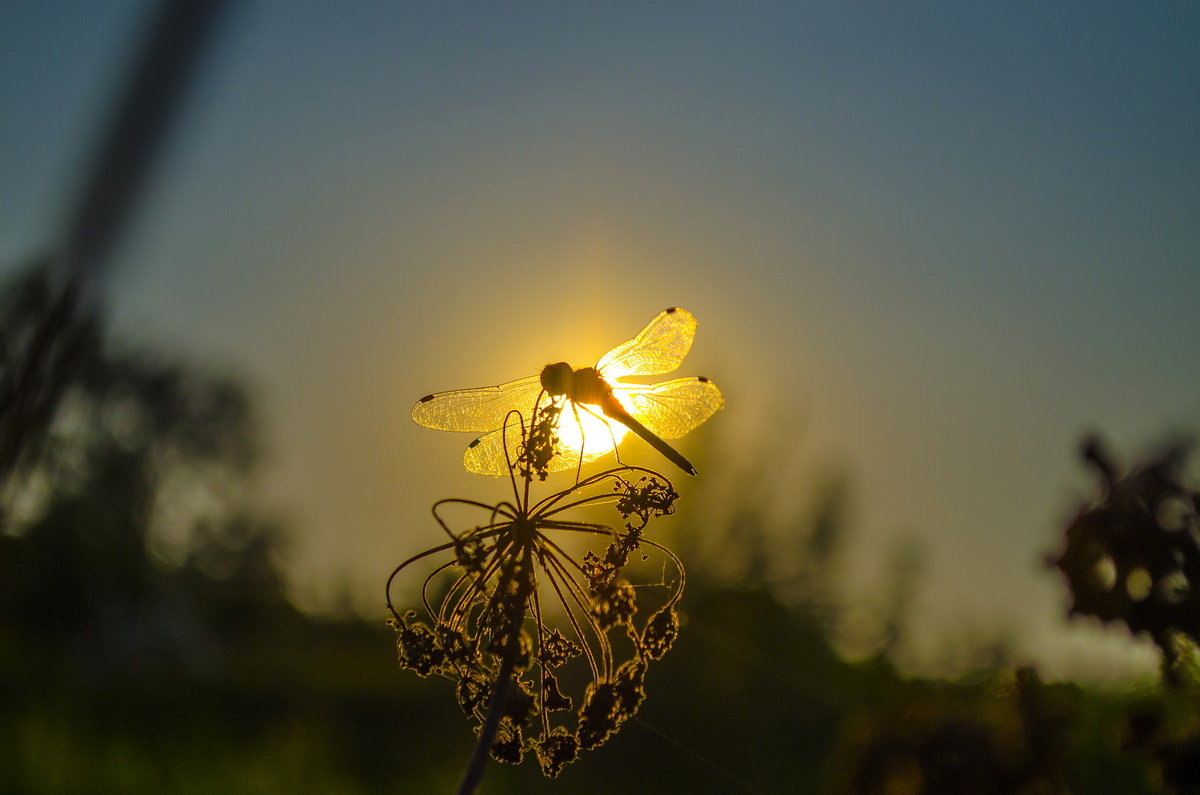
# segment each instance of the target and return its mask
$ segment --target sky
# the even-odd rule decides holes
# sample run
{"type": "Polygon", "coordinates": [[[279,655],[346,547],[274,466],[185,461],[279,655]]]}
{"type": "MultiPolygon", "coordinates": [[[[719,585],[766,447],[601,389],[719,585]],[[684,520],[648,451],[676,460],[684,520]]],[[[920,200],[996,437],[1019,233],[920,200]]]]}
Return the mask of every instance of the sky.
{"type": "MultiPolygon", "coordinates": [[[[407,418],[413,400],[434,390],[492,384],[534,373],[549,360],[591,363],[667,306],[688,307],[701,325],[682,373],[713,376],[728,404],[713,420],[713,478],[732,478],[733,465],[766,453],[787,462],[771,493],[784,509],[812,494],[823,472],[845,471],[855,492],[853,533],[845,562],[852,586],[870,595],[898,538],[917,538],[927,556],[917,627],[928,656],[974,627],[1000,627],[1052,674],[1103,661],[1113,670],[1146,665],[1154,656],[1092,626],[1064,626],[1065,588],[1041,563],[1091,480],[1077,460],[1079,437],[1098,429],[1128,461],[1168,434],[1200,428],[1200,284],[1199,7],[1189,3],[871,4],[867,3],[391,4],[264,1],[239,4],[220,33],[108,283],[105,300],[119,340],[176,352],[238,375],[255,390],[269,454],[262,480],[268,506],[295,529],[292,576],[299,597],[316,605],[347,588],[371,610],[390,567],[437,537],[426,511],[437,496],[491,496],[499,486],[461,471],[463,437],[414,427],[407,418]]],[[[0,261],[11,266],[52,241],[149,4],[50,1],[0,4],[0,261]]]]}

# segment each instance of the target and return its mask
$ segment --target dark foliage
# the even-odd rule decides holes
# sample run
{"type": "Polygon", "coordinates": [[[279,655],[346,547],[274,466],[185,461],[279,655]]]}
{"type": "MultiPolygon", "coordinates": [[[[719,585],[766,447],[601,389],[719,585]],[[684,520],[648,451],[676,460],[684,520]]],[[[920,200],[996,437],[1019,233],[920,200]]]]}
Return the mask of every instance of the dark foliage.
{"type": "Polygon", "coordinates": [[[1066,579],[1072,595],[1071,615],[1090,616],[1103,622],[1123,624],[1132,635],[1148,635],[1161,651],[1163,679],[1169,693],[1160,701],[1148,700],[1128,710],[1122,748],[1138,753],[1153,764],[1164,787],[1178,793],[1200,792],[1200,729],[1195,716],[1200,713],[1200,687],[1195,668],[1196,645],[1200,640],[1200,596],[1196,587],[1200,580],[1200,492],[1185,481],[1184,472],[1190,445],[1177,442],[1124,475],[1097,438],[1086,440],[1082,456],[1100,475],[1100,496],[1080,510],[1067,528],[1065,548],[1054,562],[1066,579]]]}
{"type": "Polygon", "coordinates": [[[1069,791],[1063,776],[1070,712],[1055,693],[1041,683],[1035,672],[1029,669],[1018,671],[1011,689],[980,693],[958,704],[933,689],[919,690],[851,734],[845,767],[846,790],[860,794],[917,792],[939,795],[1028,792],[1056,793],[1069,791]]]}
{"type": "Polygon", "coordinates": [[[1097,440],[1091,439],[1084,446],[1084,458],[1097,469],[1101,480],[1101,497],[1080,511],[1066,530],[1066,546],[1054,563],[1068,581],[1073,601],[1070,613],[1091,616],[1105,623],[1122,622],[1132,634],[1148,634],[1162,650],[1170,668],[1177,649],[1173,637],[1177,634],[1200,643],[1200,544],[1200,493],[1182,483],[1182,470],[1188,447],[1176,444],[1126,475],[1119,475],[1116,466],[1097,440]]]}

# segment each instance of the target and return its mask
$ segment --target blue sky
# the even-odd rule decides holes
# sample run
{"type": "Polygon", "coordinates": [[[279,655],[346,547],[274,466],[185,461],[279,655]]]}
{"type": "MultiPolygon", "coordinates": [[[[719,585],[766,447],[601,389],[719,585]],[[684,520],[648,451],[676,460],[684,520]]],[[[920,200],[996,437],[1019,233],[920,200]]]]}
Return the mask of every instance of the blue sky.
{"type": "MultiPolygon", "coordinates": [[[[700,320],[700,336],[684,370],[718,377],[729,401],[715,431],[730,447],[747,438],[793,451],[797,461],[780,495],[805,494],[819,471],[846,468],[857,490],[855,538],[846,563],[858,588],[869,593],[889,544],[905,533],[921,538],[929,558],[922,612],[928,650],[969,624],[1012,625],[1027,655],[1063,668],[1110,652],[1092,628],[1061,629],[1062,586],[1037,564],[1088,479],[1074,459],[1079,435],[1099,428],[1130,454],[1174,430],[1200,427],[1200,311],[1199,10],[1192,4],[876,4],[856,3],[431,5],[277,2],[242,3],[230,17],[108,287],[108,303],[123,338],[178,349],[241,373],[258,391],[272,451],[263,486],[297,531],[296,586],[316,600],[348,580],[370,600],[390,565],[432,537],[425,514],[432,497],[494,488],[458,470],[462,439],[409,426],[408,406],[427,391],[502,381],[530,373],[549,360],[591,361],[668,305],[687,306],[700,320]]],[[[0,11],[0,256],[10,262],[49,243],[146,3],[7,3],[0,11]]]]}

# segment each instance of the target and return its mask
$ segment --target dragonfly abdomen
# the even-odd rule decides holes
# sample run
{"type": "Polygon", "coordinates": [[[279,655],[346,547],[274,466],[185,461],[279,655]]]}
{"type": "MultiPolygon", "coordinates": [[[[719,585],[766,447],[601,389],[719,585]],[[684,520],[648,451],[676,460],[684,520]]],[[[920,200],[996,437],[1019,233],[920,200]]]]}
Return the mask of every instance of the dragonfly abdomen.
{"type": "Polygon", "coordinates": [[[608,417],[622,424],[649,444],[661,454],[685,472],[691,475],[698,475],[697,470],[686,458],[665,441],[648,429],[626,411],[612,394],[610,387],[606,396],[598,402],[604,414],[608,417]]]}

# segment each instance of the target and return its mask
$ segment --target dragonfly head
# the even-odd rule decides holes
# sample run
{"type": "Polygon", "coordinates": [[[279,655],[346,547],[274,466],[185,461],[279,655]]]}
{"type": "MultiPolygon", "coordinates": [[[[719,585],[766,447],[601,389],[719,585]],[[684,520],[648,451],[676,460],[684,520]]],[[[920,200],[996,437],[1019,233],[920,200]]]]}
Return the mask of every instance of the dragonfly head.
{"type": "Polygon", "coordinates": [[[574,370],[567,362],[560,362],[547,365],[542,370],[540,378],[542,386],[549,395],[556,396],[568,394],[571,388],[574,370]]]}

